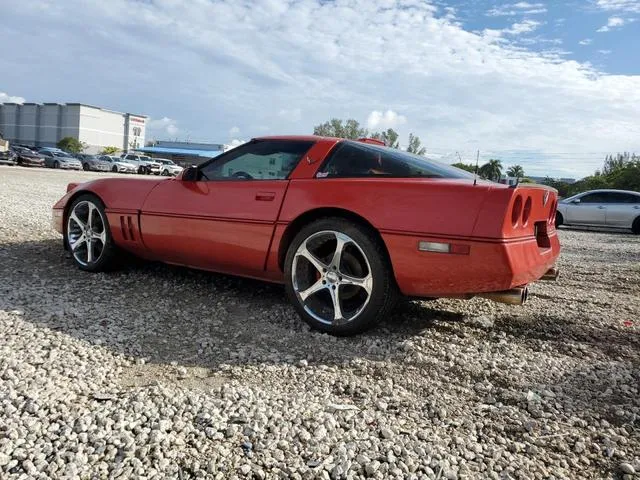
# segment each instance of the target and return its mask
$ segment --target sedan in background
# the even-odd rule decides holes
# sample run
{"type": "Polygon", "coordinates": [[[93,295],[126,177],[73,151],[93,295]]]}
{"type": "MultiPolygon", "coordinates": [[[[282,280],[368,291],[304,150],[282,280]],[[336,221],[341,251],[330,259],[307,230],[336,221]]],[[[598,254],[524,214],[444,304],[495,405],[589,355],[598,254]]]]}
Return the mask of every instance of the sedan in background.
{"type": "Polygon", "coordinates": [[[121,160],[121,158],[117,156],[104,155],[100,155],[98,158],[102,161],[107,162],[110,166],[110,171],[114,173],[137,173],[137,167],[130,163],[121,160]]]}
{"type": "Polygon", "coordinates": [[[44,156],[32,150],[25,147],[19,146],[13,146],[12,149],[17,156],[16,160],[18,165],[22,166],[45,167],[45,161],[44,156]]]}
{"type": "Polygon", "coordinates": [[[176,164],[170,159],[158,158],[153,159],[161,164],[160,170],[157,174],[164,176],[175,176],[183,171],[183,167],[176,164]]]}
{"type": "Polygon", "coordinates": [[[86,171],[111,171],[111,163],[103,160],[97,155],[82,154],[78,154],[74,156],[82,162],[83,168],[86,171]]]}
{"type": "Polygon", "coordinates": [[[563,200],[558,203],[556,219],[556,227],[563,225],[572,226],[603,227],[631,230],[636,234],[640,234],[640,192],[617,190],[593,190],[578,194],[563,200]]]}
{"type": "Polygon", "coordinates": [[[82,163],[77,159],[65,152],[54,150],[44,150],[44,149],[39,152],[44,158],[45,166],[49,168],[73,169],[78,170],[82,170],[82,163]]]}
{"type": "Polygon", "coordinates": [[[8,165],[12,166],[16,165],[17,161],[17,156],[11,149],[7,149],[7,150],[0,151],[0,164],[8,165]]]}

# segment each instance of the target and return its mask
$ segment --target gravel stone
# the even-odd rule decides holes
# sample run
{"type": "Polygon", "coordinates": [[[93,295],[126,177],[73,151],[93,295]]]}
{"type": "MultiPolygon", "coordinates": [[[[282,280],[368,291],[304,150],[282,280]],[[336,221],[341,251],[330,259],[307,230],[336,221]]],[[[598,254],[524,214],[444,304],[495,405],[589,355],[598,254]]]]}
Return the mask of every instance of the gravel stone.
{"type": "Polygon", "coordinates": [[[296,317],[280,286],[176,267],[132,261],[110,274],[91,274],[77,270],[50,225],[51,207],[65,192],[66,183],[112,176],[107,174],[0,166],[0,479],[58,478],[351,479],[547,478],[568,479],[638,478],[640,463],[640,323],[640,235],[560,229],[562,249],[559,281],[531,284],[529,303],[519,308],[480,299],[405,302],[373,331],[353,338],[335,338],[312,331],[296,317]]]}

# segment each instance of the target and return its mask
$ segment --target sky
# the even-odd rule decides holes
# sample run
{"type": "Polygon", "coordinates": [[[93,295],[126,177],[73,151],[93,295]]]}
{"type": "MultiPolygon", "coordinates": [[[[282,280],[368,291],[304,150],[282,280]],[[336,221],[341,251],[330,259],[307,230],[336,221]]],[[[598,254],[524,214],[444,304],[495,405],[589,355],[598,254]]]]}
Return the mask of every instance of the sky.
{"type": "Polygon", "coordinates": [[[521,164],[529,175],[581,178],[600,168],[607,152],[640,151],[640,0],[512,1],[480,0],[51,0],[0,0],[2,51],[0,59],[0,102],[79,102],[150,116],[147,138],[233,143],[264,135],[312,133],[314,126],[332,118],[353,118],[373,130],[395,128],[400,134],[401,146],[406,146],[410,132],[420,137],[429,157],[473,163],[479,149],[481,161],[499,157],[505,166],[521,164]]]}

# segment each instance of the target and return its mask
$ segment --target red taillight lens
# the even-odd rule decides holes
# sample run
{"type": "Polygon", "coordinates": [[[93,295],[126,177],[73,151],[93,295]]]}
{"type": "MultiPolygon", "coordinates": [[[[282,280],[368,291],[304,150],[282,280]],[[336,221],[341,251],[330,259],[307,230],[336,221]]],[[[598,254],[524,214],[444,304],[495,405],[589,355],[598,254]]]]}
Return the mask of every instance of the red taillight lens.
{"type": "Polygon", "coordinates": [[[513,205],[512,212],[512,227],[516,227],[520,218],[522,211],[522,198],[519,194],[515,200],[513,205]]]}
{"type": "Polygon", "coordinates": [[[531,212],[532,204],[532,200],[530,196],[529,196],[526,201],[522,212],[522,225],[525,226],[527,225],[531,212]]]}

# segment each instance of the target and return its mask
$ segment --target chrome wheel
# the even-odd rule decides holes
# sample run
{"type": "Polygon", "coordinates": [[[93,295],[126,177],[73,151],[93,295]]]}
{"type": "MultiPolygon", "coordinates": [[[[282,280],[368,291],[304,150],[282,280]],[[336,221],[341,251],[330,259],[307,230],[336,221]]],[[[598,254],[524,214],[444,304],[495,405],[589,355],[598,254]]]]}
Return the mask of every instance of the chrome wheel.
{"type": "Polygon", "coordinates": [[[369,260],[361,247],[349,236],[336,231],[324,230],[313,234],[303,241],[295,252],[291,272],[291,279],[294,292],[306,312],[319,322],[329,325],[343,325],[356,319],[369,303],[373,286],[373,277],[369,260]]]}
{"type": "Polygon", "coordinates": [[[100,209],[93,203],[89,201],[81,201],[76,204],[68,217],[67,230],[67,236],[69,247],[76,261],[82,265],[87,265],[95,263],[99,261],[105,249],[107,238],[106,226],[107,224],[100,209]]]}

